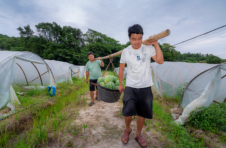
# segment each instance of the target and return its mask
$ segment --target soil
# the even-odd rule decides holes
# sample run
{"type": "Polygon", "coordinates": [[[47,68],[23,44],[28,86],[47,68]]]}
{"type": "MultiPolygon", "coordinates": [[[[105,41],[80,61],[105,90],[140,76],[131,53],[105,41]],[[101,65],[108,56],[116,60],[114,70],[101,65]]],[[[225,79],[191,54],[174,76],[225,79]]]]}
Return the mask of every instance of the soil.
{"type": "MultiPolygon", "coordinates": [[[[131,125],[132,131],[129,138],[129,142],[125,145],[121,142],[121,137],[125,128],[124,119],[121,112],[122,110],[122,102],[112,103],[107,103],[100,101],[95,101],[94,105],[90,107],[85,107],[80,109],[79,114],[74,121],[71,122],[71,126],[73,127],[75,126],[80,127],[78,131],[78,135],[74,136],[73,134],[69,133],[60,133],[61,135],[60,143],[52,142],[53,145],[49,145],[49,147],[76,147],[91,148],[89,147],[96,148],[104,148],[108,147],[115,148],[141,148],[135,140],[136,132],[136,120],[134,119],[132,120],[131,125]],[[88,125],[84,132],[83,125],[88,125]]],[[[161,134],[155,129],[151,129],[146,132],[146,126],[144,126],[142,132],[142,136],[147,140],[148,147],[165,147],[167,143],[166,144],[167,139],[163,140],[161,134]]],[[[84,95],[87,99],[87,105],[91,101],[88,93],[84,95]]]]}

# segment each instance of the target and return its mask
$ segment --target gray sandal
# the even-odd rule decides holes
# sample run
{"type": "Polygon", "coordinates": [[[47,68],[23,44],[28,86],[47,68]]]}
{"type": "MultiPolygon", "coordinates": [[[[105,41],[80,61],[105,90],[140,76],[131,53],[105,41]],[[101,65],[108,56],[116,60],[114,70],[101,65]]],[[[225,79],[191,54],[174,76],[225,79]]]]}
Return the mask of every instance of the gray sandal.
{"type": "Polygon", "coordinates": [[[94,102],[92,102],[88,105],[90,106],[94,105],[94,102]]]}

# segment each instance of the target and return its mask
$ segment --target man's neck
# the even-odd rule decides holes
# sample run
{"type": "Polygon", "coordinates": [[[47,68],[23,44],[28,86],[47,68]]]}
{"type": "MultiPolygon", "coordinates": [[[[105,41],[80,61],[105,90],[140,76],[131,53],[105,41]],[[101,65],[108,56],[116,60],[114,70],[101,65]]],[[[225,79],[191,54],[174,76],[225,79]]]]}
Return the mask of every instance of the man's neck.
{"type": "Polygon", "coordinates": [[[89,60],[91,61],[89,62],[94,62],[95,60],[96,59],[92,60],[93,61],[89,60]]]}
{"type": "Polygon", "coordinates": [[[132,46],[133,49],[136,50],[140,49],[142,45],[141,43],[141,46],[139,48],[135,48],[132,46]]]}

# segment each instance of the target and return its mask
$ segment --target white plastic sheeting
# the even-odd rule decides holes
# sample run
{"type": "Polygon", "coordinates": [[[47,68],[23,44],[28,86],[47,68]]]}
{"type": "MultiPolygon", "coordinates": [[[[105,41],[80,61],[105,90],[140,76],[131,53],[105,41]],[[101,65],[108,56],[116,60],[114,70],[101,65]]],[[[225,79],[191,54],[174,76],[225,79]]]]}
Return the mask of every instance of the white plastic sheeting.
{"type": "MultiPolygon", "coordinates": [[[[123,78],[126,78],[127,72],[127,67],[124,68],[123,78]]],[[[119,74],[119,67],[117,68],[115,68],[116,73],[119,74]]]]}
{"type": "Polygon", "coordinates": [[[36,85],[49,85],[50,79],[48,72],[49,72],[48,67],[48,65],[44,64],[39,64],[31,62],[24,61],[19,59],[15,59],[15,64],[16,62],[14,69],[15,73],[14,74],[13,80],[13,84],[17,84],[36,85]]]}
{"type": "Polygon", "coordinates": [[[47,63],[51,70],[54,76],[55,82],[58,83],[67,81],[65,82],[69,83],[73,83],[72,81],[72,77],[77,75],[79,72],[79,67],[69,63],[60,61],[50,60],[45,60],[46,64],[47,63]]]}
{"type": "Polygon", "coordinates": [[[177,62],[164,62],[163,64],[153,63],[152,62],[151,67],[152,69],[154,74],[154,78],[157,90],[161,96],[164,95],[168,96],[169,97],[175,97],[177,92],[178,87],[185,88],[186,84],[188,83],[196,76],[200,73],[216,65],[216,64],[195,63],[177,62]]]}
{"type": "Polygon", "coordinates": [[[185,89],[180,103],[181,105],[184,109],[182,115],[176,121],[176,123],[179,123],[183,125],[185,124],[189,117],[191,112],[195,110],[196,108],[204,106],[207,107],[211,104],[214,100],[221,103],[222,102],[226,99],[226,81],[224,77],[226,74],[226,63],[225,63],[214,66],[213,68],[212,68],[205,71],[193,79],[188,85],[185,89]]]}
{"type": "MultiPolygon", "coordinates": [[[[11,102],[19,104],[18,98],[17,98],[15,93],[12,87],[12,83],[15,82],[15,84],[18,80],[18,79],[14,81],[15,75],[18,75],[17,71],[18,72],[23,71],[17,69],[18,67],[17,63],[22,63],[22,61],[25,62],[31,63],[31,62],[37,66],[42,66],[47,67],[46,70],[48,70],[48,74],[49,78],[46,84],[49,84],[55,86],[55,81],[54,83],[53,77],[46,64],[42,58],[35,54],[30,52],[22,52],[4,51],[0,51],[0,109],[4,107],[7,103],[11,102]]],[[[27,72],[26,74],[27,76],[31,74],[29,73],[33,73],[32,69],[29,69],[29,68],[25,66],[21,66],[24,71],[24,73],[27,72]]],[[[23,79],[24,83],[25,82],[30,81],[28,80],[26,81],[25,76],[23,79]]],[[[35,75],[34,78],[35,80],[35,77],[38,75],[35,75]]]]}
{"type": "MultiPolygon", "coordinates": [[[[156,82],[156,87],[160,95],[166,95],[170,97],[175,97],[178,87],[185,88],[183,97],[181,100],[180,105],[184,108],[190,103],[201,95],[204,89],[209,82],[210,79],[215,75],[217,67],[221,66],[217,64],[215,64],[195,63],[177,62],[165,62],[162,64],[153,63],[152,62],[151,67],[154,73],[154,78],[156,82]],[[188,84],[188,87],[186,87],[186,84],[188,84]]],[[[226,96],[226,80],[224,79],[223,78],[220,82],[218,92],[214,99],[215,101],[219,102],[223,102],[226,96]]],[[[226,73],[223,69],[220,72],[221,76],[224,76],[226,73]]]]}
{"type": "Polygon", "coordinates": [[[79,68],[79,78],[82,78],[86,76],[86,67],[85,66],[75,65],[76,66],[80,67],[79,68]]]}

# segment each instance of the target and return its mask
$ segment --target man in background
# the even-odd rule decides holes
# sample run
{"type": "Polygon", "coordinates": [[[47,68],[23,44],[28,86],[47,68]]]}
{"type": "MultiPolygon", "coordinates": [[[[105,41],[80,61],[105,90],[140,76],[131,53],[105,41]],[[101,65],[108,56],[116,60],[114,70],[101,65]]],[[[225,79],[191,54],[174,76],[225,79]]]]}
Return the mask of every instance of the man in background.
{"type": "Polygon", "coordinates": [[[90,106],[94,105],[94,94],[96,88],[96,97],[95,99],[98,100],[99,100],[98,97],[98,91],[96,86],[91,83],[93,83],[97,84],[97,80],[101,77],[102,77],[101,68],[99,67],[104,67],[104,63],[100,57],[99,56],[97,61],[96,59],[95,61],[94,54],[93,52],[88,52],[87,55],[89,60],[86,64],[86,82],[88,85],[88,78],[90,75],[90,82],[89,80],[90,86],[89,84],[90,90],[91,101],[89,105],[90,106]]]}

